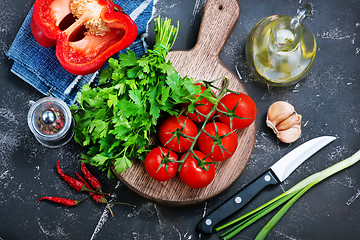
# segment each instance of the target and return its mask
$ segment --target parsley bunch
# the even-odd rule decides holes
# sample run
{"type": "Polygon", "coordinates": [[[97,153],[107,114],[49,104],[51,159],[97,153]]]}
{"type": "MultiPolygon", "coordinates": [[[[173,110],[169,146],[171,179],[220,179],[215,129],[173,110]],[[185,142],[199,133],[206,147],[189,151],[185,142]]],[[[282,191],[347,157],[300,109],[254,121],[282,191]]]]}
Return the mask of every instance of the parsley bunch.
{"type": "MultiPolygon", "coordinates": [[[[158,17],[155,21],[155,30],[156,35],[154,47],[138,60],[134,52],[128,50],[126,54],[121,54],[118,59],[109,58],[109,67],[99,74],[99,86],[95,88],[85,85],[77,97],[78,104],[71,107],[76,124],[74,140],[83,146],[89,146],[87,153],[82,155],[83,161],[97,167],[102,171],[106,171],[109,178],[112,174],[111,169],[113,165],[117,173],[123,172],[132,165],[133,158],[143,159],[150,148],[150,135],[156,132],[156,125],[161,115],[165,113],[172,115],[178,113],[177,104],[182,103],[190,103],[189,109],[195,108],[195,102],[199,100],[200,87],[194,85],[192,79],[186,77],[182,78],[166,58],[169,50],[173,45],[179,29],[171,25],[171,20],[158,17]]],[[[208,93],[210,99],[212,94],[208,93]]]]}

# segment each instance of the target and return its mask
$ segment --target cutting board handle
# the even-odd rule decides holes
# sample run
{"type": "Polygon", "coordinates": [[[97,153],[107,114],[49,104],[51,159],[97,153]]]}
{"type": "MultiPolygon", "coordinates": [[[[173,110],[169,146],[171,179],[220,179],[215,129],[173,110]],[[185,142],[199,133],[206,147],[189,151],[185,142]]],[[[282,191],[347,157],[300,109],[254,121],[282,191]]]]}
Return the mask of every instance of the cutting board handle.
{"type": "Polygon", "coordinates": [[[240,12],[240,6],[237,0],[207,0],[205,7],[199,32],[198,39],[197,43],[194,48],[199,49],[205,54],[213,54],[218,57],[225,43],[229,37],[238,19],[240,12]]]}

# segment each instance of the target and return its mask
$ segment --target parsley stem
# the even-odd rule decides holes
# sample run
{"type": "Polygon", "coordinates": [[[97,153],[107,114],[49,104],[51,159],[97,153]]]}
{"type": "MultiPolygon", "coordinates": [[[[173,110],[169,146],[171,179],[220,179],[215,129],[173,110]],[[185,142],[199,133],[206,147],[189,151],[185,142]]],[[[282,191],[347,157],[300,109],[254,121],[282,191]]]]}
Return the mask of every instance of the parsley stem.
{"type": "Polygon", "coordinates": [[[162,52],[164,56],[166,58],[167,55],[169,51],[173,46],[177,37],[178,33],[179,26],[179,22],[177,22],[177,27],[172,26],[171,23],[171,19],[166,18],[164,19],[159,16],[160,17],[156,18],[154,23],[155,25],[155,43],[154,50],[162,52]],[[166,53],[163,53],[164,49],[166,53]]]}

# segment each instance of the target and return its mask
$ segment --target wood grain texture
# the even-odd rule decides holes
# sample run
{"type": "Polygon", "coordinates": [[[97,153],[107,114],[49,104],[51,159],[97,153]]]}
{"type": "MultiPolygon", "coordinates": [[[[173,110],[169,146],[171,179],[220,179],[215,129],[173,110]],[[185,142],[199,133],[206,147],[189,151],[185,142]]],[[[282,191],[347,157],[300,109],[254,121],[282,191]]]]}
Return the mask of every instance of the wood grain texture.
{"type": "MultiPolygon", "coordinates": [[[[204,13],[199,31],[198,40],[194,48],[188,51],[170,51],[168,57],[181,76],[187,76],[199,80],[204,80],[211,81],[217,79],[221,79],[226,76],[230,81],[229,88],[241,92],[247,93],[243,85],[240,81],[219,59],[219,54],[230,35],[236,23],[240,13],[240,7],[237,0],[208,0],[205,6],[204,13]]],[[[254,122],[251,126],[246,129],[238,131],[239,144],[237,150],[231,158],[224,162],[216,164],[216,174],[214,179],[211,184],[202,189],[193,189],[183,184],[178,176],[166,182],[159,182],[152,179],[146,172],[143,165],[140,161],[135,161],[133,166],[124,173],[118,176],[122,182],[137,193],[151,201],[162,204],[180,206],[197,204],[217,195],[229,187],[240,175],[244,169],[250,157],[254,146],[256,133],[256,126],[254,122]]],[[[219,86],[223,83],[219,80],[216,84],[219,86]]]]}

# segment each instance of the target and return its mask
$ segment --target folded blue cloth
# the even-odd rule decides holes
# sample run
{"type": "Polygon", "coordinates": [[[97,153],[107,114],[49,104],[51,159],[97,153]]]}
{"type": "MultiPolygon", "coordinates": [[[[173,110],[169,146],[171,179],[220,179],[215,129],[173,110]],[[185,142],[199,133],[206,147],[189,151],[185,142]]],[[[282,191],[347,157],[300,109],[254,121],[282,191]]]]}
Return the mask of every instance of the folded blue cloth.
{"type": "MultiPolygon", "coordinates": [[[[31,33],[30,24],[32,14],[32,10],[30,10],[6,55],[14,61],[11,71],[45,95],[49,95],[50,92],[52,96],[62,99],[69,105],[75,103],[77,92],[81,91],[82,86],[95,80],[98,73],[81,76],[71,74],[64,69],[57,60],[55,53],[55,47],[45,48],[38,44],[31,33]]],[[[128,48],[135,52],[138,57],[145,53],[146,49],[144,43],[144,36],[147,31],[148,22],[152,18],[154,1],[152,0],[114,0],[114,3],[119,5],[135,22],[138,28],[138,35],[136,41],[128,48]]],[[[120,53],[127,51],[123,50],[114,56],[115,57],[120,53]]],[[[105,64],[103,68],[107,65],[105,64]]]]}

